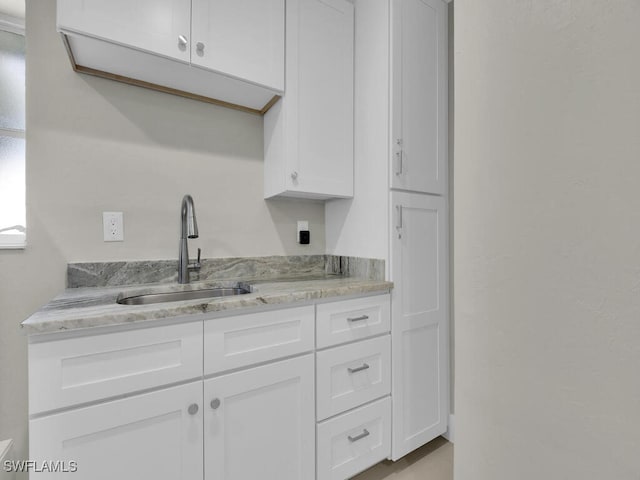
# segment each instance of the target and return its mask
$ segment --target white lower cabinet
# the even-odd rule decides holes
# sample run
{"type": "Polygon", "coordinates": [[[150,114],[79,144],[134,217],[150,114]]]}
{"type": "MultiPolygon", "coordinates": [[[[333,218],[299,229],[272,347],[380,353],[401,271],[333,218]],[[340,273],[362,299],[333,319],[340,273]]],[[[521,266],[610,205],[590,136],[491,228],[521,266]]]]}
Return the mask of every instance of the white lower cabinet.
{"type": "Polygon", "coordinates": [[[391,269],[395,287],[392,299],[393,322],[392,326],[393,374],[393,448],[392,459],[396,460],[447,431],[449,408],[449,345],[448,322],[447,214],[446,201],[444,197],[394,192],[392,198],[396,216],[396,230],[392,240],[392,258],[391,269]]]}
{"type": "Polygon", "coordinates": [[[72,462],[77,463],[76,473],[52,472],[31,473],[30,478],[39,480],[65,478],[71,477],[78,480],[170,480],[185,479],[202,479],[203,437],[202,383],[198,381],[188,384],[34,419],[29,422],[30,456],[42,468],[44,462],[64,461],[64,468],[73,468],[72,462]]]}
{"type": "Polygon", "coordinates": [[[388,457],[391,446],[391,400],[389,396],[375,402],[318,424],[317,431],[317,480],[342,480],[350,477],[379,462],[388,457]]]}
{"type": "Polygon", "coordinates": [[[206,380],[204,384],[205,414],[205,480],[245,480],[252,479],[275,480],[297,480],[313,478],[315,464],[313,358],[313,354],[245,370],[206,380]]]}
{"type": "Polygon", "coordinates": [[[30,472],[30,479],[74,478],[80,480],[300,480],[345,479],[390,456],[391,379],[389,294],[225,317],[206,317],[186,323],[136,329],[97,330],[89,335],[55,335],[29,340],[30,459],[38,464],[60,461],[56,471],[30,472]],[[315,350],[315,323],[335,319],[333,330],[322,327],[331,348],[315,350]],[[360,340],[350,343],[340,343],[353,337],[360,340]]]}
{"type": "Polygon", "coordinates": [[[318,352],[317,357],[317,418],[321,420],[390,393],[391,387],[391,352],[390,335],[385,336],[341,346],[318,352]]]}

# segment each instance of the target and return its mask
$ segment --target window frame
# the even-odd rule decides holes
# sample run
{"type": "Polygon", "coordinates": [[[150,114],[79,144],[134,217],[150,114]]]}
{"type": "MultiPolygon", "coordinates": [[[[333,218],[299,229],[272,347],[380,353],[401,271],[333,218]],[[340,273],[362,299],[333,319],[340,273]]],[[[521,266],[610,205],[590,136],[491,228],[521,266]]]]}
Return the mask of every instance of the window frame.
{"type": "MultiPolygon", "coordinates": [[[[26,249],[26,230],[17,234],[0,232],[0,250],[11,249],[26,249]]],[[[0,30],[11,33],[25,36],[25,23],[24,19],[14,17],[0,13],[0,30]]],[[[0,127],[0,135],[15,138],[26,139],[26,130],[9,129],[0,127]]]]}

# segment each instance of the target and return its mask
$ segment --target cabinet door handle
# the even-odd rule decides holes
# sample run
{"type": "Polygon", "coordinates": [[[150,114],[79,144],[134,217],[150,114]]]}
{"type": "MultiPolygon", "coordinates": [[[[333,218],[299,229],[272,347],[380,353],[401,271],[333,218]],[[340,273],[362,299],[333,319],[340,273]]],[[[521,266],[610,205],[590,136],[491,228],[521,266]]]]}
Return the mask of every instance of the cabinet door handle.
{"type": "Polygon", "coordinates": [[[355,436],[348,436],[349,441],[351,442],[355,442],[364,438],[370,435],[370,433],[367,429],[363,429],[363,432],[355,436]]]}
{"type": "Polygon", "coordinates": [[[179,35],[178,38],[178,45],[181,47],[186,47],[186,46],[188,42],[187,38],[183,35],[179,35]]]}
{"type": "Polygon", "coordinates": [[[190,415],[194,415],[198,413],[199,408],[198,404],[194,403],[195,404],[191,404],[188,408],[188,412],[190,415]]]}
{"type": "Polygon", "coordinates": [[[397,214],[396,227],[397,235],[400,240],[402,238],[403,220],[403,209],[402,205],[396,205],[397,214]]]}
{"type": "Polygon", "coordinates": [[[361,366],[356,368],[348,368],[348,372],[351,374],[366,370],[370,368],[370,365],[369,365],[365,363],[361,366]]]}
{"type": "Polygon", "coordinates": [[[397,152],[396,153],[397,162],[398,166],[395,173],[397,177],[403,174],[403,150],[401,150],[397,152]]]}
{"type": "Polygon", "coordinates": [[[354,322],[361,321],[369,319],[369,316],[367,315],[362,315],[357,317],[347,318],[348,323],[349,322],[354,322]]]}
{"type": "Polygon", "coordinates": [[[205,48],[205,47],[204,43],[200,42],[197,42],[196,45],[196,50],[199,52],[203,52],[205,48]]]}
{"type": "Polygon", "coordinates": [[[296,181],[298,177],[298,173],[297,171],[293,171],[291,174],[291,175],[292,180],[296,181]]]}
{"type": "Polygon", "coordinates": [[[214,398],[210,403],[211,408],[214,409],[214,410],[219,408],[221,404],[221,402],[219,398],[214,398]]]}

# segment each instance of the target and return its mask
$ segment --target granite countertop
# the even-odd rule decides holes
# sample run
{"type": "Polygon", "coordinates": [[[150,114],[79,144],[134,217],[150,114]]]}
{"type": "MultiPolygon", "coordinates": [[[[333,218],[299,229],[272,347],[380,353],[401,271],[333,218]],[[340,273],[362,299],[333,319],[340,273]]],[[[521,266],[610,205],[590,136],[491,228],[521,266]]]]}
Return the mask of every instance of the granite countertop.
{"type": "Polygon", "coordinates": [[[205,281],[182,285],[176,283],[145,285],[71,288],[66,290],[22,323],[22,327],[27,334],[39,334],[115,325],[122,325],[181,316],[262,307],[268,305],[284,305],[306,302],[318,299],[360,294],[388,292],[393,286],[392,282],[329,274],[246,282],[251,286],[251,293],[226,297],[129,306],[115,303],[118,298],[149,293],[162,293],[175,291],[234,286],[238,283],[231,280],[205,281]]]}

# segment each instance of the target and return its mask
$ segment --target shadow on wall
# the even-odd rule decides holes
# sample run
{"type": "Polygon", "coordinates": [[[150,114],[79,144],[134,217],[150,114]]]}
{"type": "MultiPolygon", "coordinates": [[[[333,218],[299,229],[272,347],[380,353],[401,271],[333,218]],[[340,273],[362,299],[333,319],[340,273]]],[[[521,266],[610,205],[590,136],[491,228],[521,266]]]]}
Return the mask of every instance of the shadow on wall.
{"type": "Polygon", "coordinates": [[[110,137],[119,141],[135,143],[139,142],[147,144],[151,142],[159,146],[181,151],[208,154],[214,156],[234,157],[263,162],[262,149],[256,150],[256,131],[262,132],[263,118],[259,116],[189,99],[73,72],[69,67],[77,82],[84,84],[84,89],[91,89],[90,102],[102,102],[97,108],[117,111],[109,116],[112,120],[115,114],[123,120],[104,125],[99,117],[90,116],[80,122],[76,121],[71,122],[74,132],[103,139],[110,137]]]}

